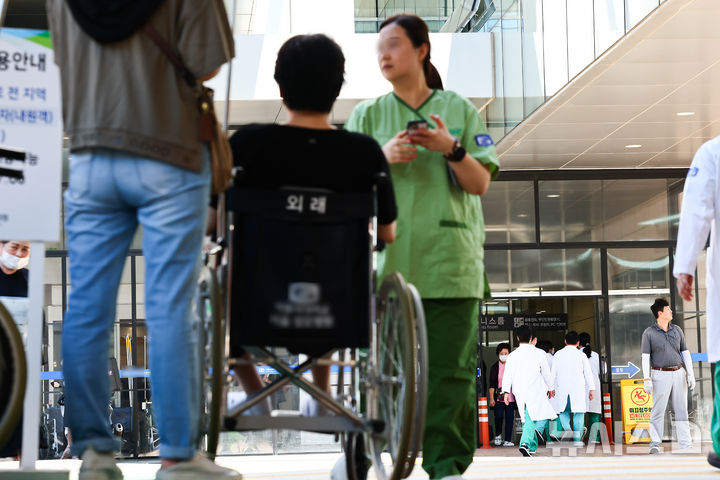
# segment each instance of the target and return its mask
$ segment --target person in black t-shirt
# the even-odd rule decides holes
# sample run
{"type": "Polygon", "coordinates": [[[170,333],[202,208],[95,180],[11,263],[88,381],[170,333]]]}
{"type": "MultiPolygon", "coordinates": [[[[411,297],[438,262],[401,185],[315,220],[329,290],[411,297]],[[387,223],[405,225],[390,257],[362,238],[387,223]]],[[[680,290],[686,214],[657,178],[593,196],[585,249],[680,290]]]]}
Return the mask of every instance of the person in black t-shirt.
{"type": "Polygon", "coordinates": [[[28,297],[28,271],[26,267],[29,261],[30,249],[30,242],[11,240],[0,240],[0,296],[21,297],[28,297]]]}
{"type": "MultiPolygon", "coordinates": [[[[344,56],[340,47],[331,39],[323,35],[300,35],[287,40],[278,52],[274,77],[278,84],[289,119],[285,124],[253,124],[240,128],[230,139],[235,165],[243,167],[242,185],[255,188],[279,188],[285,186],[320,188],[338,192],[367,192],[373,188],[376,173],[385,173],[387,181],[378,184],[378,239],[388,243],[394,241],[397,210],[388,164],[380,147],[372,137],[337,129],[330,122],[330,112],[344,81],[344,56]]],[[[263,387],[262,382],[253,366],[239,366],[236,370],[246,392],[251,394],[263,387]]],[[[329,367],[315,367],[312,371],[315,384],[329,393],[329,367]]],[[[305,414],[311,415],[317,413],[312,406],[305,414]]]]}

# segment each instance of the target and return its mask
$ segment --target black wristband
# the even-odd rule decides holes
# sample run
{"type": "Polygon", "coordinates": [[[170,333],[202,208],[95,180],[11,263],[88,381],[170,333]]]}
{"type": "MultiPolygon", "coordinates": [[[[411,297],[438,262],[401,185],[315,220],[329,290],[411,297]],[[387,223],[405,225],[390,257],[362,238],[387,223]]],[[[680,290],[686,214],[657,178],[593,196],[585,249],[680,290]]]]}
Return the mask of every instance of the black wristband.
{"type": "Polygon", "coordinates": [[[466,154],[466,150],[462,147],[458,139],[454,138],[455,142],[452,149],[450,153],[444,154],[444,158],[450,162],[459,162],[463,160],[466,154]]]}

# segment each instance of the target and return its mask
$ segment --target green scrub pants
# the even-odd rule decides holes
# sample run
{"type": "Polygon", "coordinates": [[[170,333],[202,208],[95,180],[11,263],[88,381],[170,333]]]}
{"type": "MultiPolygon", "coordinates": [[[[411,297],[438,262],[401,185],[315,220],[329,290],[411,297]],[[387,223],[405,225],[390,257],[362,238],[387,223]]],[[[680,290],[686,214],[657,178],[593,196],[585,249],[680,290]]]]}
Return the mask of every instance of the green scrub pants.
{"type": "Polygon", "coordinates": [[[713,411],[711,423],[711,432],[714,450],[716,454],[720,455],[720,365],[715,362],[714,369],[714,396],[713,411]]]}
{"type": "Polygon", "coordinates": [[[573,439],[576,443],[582,440],[585,416],[585,412],[580,413],[571,411],[571,403],[570,396],[568,396],[565,410],[558,414],[559,420],[561,427],[564,431],[570,431],[571,429],[570,420],[572,415],[572,423],[573,439]]]}
{"type": "Polygon", "coordinates": [[[423,299],[428,337],[429,368],[427,412],[423,443],[423,468],[432,480],[454,475],[461,475],[472,462],[475,449],[476,407],[476,373],[479,299],[423,299]]]}
{"type": "Polygon", "coordinates": [[[549,423],[548,419],[533,421],[530,416],[526,406],[525,409],[523,427],[522,434],[520,442],[520,446],[525,445],[527,446],[530,452],[536,452],[538,445],[536,430],[541,432],[545,430],[549,423]]]}
{"type": "Polygon", "coordinates": [[[587,422],[588,430],[588,442],[596,442],[600,441],[600,429],[605,427],[602,423],[596,430],[592,430],[595,424],[600,422],[600,413],[587,412],[588,418],[588,424],[587,422]]]}

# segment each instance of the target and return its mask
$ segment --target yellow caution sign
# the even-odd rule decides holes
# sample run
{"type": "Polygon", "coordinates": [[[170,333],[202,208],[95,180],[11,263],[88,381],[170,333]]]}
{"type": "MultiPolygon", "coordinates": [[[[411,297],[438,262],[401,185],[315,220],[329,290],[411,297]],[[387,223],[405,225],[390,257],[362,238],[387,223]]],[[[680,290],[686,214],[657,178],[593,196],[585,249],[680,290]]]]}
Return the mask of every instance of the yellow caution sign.
{"type": "Polygon", "coordinates": [[[624,439],[624,443],[628,444],[639,443],[649,443],[650,439],[649,434],[650,419],[653,402],[652,396],[644,391],[644,380],[625,379],[627,380],[621,380],[620,389],[623,431],[624,439]]]}

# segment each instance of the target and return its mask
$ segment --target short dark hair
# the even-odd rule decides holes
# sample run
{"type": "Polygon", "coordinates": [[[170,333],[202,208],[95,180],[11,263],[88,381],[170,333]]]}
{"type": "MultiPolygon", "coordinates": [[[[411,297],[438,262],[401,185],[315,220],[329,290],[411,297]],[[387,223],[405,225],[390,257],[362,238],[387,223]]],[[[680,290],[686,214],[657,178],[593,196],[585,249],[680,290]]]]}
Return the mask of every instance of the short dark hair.
{"type": "Polygon", "coordinates": [[[533,328],[527,325],[522,325],[516,329],[516,335],[519,341],[523,343],[529,343],[530,339],[535,337],[533,328]]]}
{"type": "Polygon", "coordinates": [[[511,344],[503,342],[505,343],[500,343],[496,348],[496,355],[499,355],[500,353],[503,349],[508,349],[506,350],[510,351],[510,345],[511,344]]]}
{"type": "Polygon", "coordinates": [[[659,315],[660,312],[664,310],[665,307],[669,306],[669,305],[668,301],[664,298],[656,298],[654,302],[651,306],[650,308],[653,314],[655,319],[657,319],[659,315]]]}
{"type": "Polygon", "coordinates": [[[569,345],[575,345],[577,344],[579,340],[578,333],[575,331],[569,331],[565,336],[565,340],[568,346],[569,345]]]}
{"type": "Polygon", "coordinates": [[[327,36],[320,34],[294,36],[285,42],[279,50],[275,66],[274,77],[279,86],[284,102],[290,110],[309,111],[326,113],[330,112],[344,81],[344,70],[345,59],[341,47],[327,36]]]}
{"type": "Polygon", "coordinates": [[[542,340],[538,342],[536,346],[537,347],[541,349],[547,353],[553,348],[552,342],[548,340],[542,340]]]}

